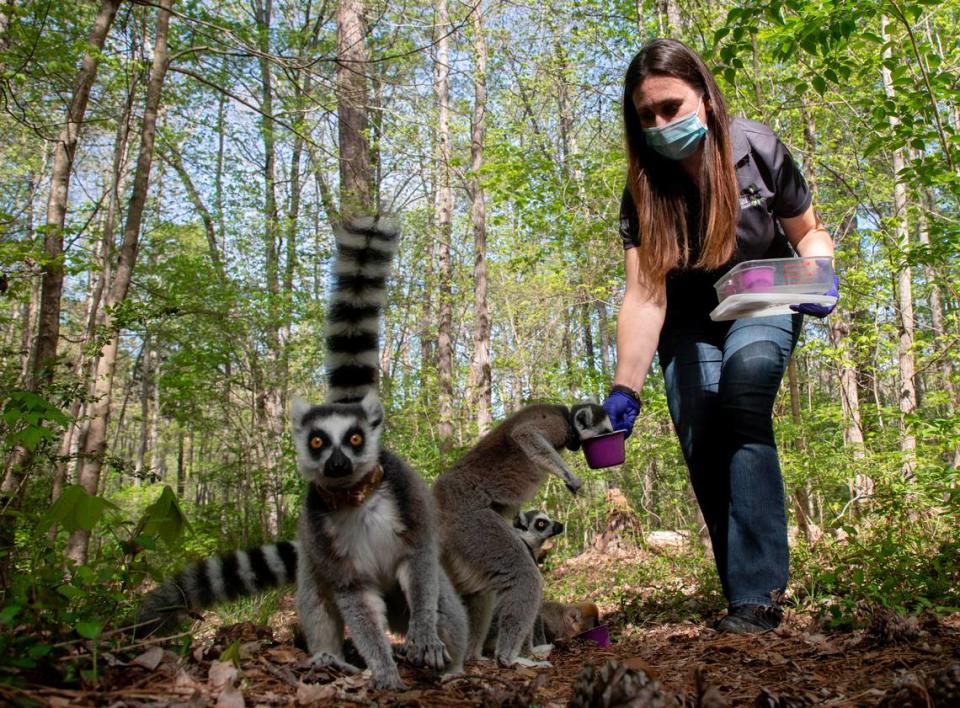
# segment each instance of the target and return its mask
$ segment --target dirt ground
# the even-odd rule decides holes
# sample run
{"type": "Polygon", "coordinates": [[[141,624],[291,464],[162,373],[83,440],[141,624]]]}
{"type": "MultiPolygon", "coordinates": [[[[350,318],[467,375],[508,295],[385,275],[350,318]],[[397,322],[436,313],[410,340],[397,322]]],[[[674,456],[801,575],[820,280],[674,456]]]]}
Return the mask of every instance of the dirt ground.
{"type": "Polygon", "coordinates": [[[814,630],[810,619],[789,612],[783,625],[774,632],[749,637],[721,635],[699,623],[668,623],[634,632],[628,639],[614,623],[612,645],[604,648],[580,641],[558,646],[551,657],[552,669],[500,668],[489,662],[468,664],[465,675],[441,684],[425,673],[401,664],[401,673],[410,689],[398,694],[368,689],[365,675],[349,676],[306,668],[306,655],[287,641],[277,641],[271,628],[248,623],[222,628],[196,641],[190,653],[183,657],[159,646],[142,646],[131,660],[102,655],[103,675],[96,689],[28,685],[14,690],[0,686],[0,702],[62,706],[202,706],[353,705],[376,706],[567,706],[575,692],[578,675],[585,666],[601,667],[607,661],[626,662],[635,685],[647,683],[648,691],[644,696],[629,688],[621,692],[634,698],[603,700],[602,692],[619,693],[599,679],[580,681],[593,692],[579,705],[684,706],[843,706],[960,705],[925,689],[925,679],[950,666],[960,664],[960,615],[930,621],[892,619],[858,632],[831,633],[814,630]]]}
{"type": "MultiPolygon", "coordinates": [[[[629,706],[633,708],[751,706],[782,708],[820,705],[835,706],[931,707],[960,706],[960,615],[899,617],[882,609],[871,610],[859,631],[830,631],[814,617],[789,609],[778,630],[754,636],[719,635],[703,617],[713,611],[697,605],[696,588],[683,580],[685,600],[667,607],[643,600],[651,588],[626,588],[631,601],[626,609],[611,602],[610,597],[624,594],[624,588],[598,586],[594,578],[612,576],[614,567],[649,559],[649,549],[608,546],[570,559],[547,573],[554,586],[589,588],[584,599],[598,603],[613,642],[607,647],[577,640],[556,645],[548,669],[502,668],[490,661],[469,663],[463,676],[441,683],[428,673],[400,663],[401,674],[409,689],[396,694],[369,689],[366,674],[347,676],[332,670],[312,670],[294,640],[296,619],[291,596],[285,596],[268,626],[244,623],[220,627],[213,612],[171,642],[149,641],[112,653],[101,650],[97,658],[98,677],[86,687],[56,685],[49,675],[24,675],[17,689],[0,684],[0,704],[70,706],[216,706],[220,708],[291,705],[400,706],[418,707],[629,706]]],[[[92,646],[77,646],[88,666],[92,646]]]]}

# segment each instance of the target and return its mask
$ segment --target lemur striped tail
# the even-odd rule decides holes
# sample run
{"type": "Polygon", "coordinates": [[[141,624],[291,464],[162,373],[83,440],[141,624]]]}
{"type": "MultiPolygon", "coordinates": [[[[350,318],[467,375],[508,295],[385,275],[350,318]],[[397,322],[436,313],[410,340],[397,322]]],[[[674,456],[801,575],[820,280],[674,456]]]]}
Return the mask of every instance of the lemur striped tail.
{"type": "Polygon", "coordinates": [[[336,229],[337,256],[335,263],[335,277],[329,310],[326,339],[327,355],[328,403],[360,401],[370,390],[377,391],[379,360],[379,325],[387,294],[386,282],[398,241],[398,226],[394,220],[381,217],[367,217],[353,220],[336,229]]]}
{"type": "Polygon", "coordinates": [[[296,579],[298,543],[285,541],[244,550],[234,551],[221,556],[208,558],[189,565],[147,595],[142,602],[136,622],[136,635],[168,634],[177,628],[187,612],[207,608],[216,604],[259,593],[267,589],[293,583],[296,579]]]}

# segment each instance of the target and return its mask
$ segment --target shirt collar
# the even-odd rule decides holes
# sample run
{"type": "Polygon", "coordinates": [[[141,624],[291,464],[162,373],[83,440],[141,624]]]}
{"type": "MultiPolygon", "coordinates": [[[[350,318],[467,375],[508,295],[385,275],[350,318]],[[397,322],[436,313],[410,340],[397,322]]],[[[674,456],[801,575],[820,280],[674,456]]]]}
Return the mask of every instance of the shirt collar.
{"type": "Polygon", "coordinates": [[[739,120],[735,119],[730,122],[730,132],[732,144],[732,152],[733,162],[735,166],[739,164],[744,157],[750,152],[750,145],[739,120]]]}

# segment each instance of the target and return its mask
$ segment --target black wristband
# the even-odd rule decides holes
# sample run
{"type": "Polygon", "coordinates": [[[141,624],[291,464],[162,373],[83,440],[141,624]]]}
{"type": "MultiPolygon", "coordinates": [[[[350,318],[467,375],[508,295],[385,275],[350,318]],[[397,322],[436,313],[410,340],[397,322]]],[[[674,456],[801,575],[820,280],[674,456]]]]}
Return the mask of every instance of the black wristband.
{"type": "Polygon", "coordinates": [[[610,393],[619,392],[624,393],[635,401],[639,407],[642,405],[642,399],[639,393],[630,387],[620,384],[615,384],[610,388],[610,393]]]}

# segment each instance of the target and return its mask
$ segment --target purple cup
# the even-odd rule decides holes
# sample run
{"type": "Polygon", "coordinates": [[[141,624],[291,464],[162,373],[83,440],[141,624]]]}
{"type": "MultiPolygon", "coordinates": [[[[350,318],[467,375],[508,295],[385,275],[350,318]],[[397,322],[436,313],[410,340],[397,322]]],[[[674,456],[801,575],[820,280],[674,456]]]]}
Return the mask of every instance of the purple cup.
{"type": "Polygon", "coordinates": [[[741,292],[747,292],[767,289],[773,287],[774,283],[776,269],[772,266],[756,266],[743,270],[736,274],[736,281],[737,289],[741,292]]]}
{"type": "Polygon", "coordinates": [[[589,641],[596,643],[599,647],[605,647],[610,646],[609,629],[608,624],[603,624],[574,636],[574,640],[589,641]]]}
{"type": "Polygon", "coordinates": [[[625,458],[625,430],[620,430],[610,433],[589,438],[582,441],[583,452],[590,468],[595,469],[610,467],[623,463],[625,458]]]}

